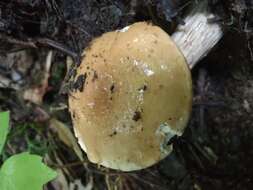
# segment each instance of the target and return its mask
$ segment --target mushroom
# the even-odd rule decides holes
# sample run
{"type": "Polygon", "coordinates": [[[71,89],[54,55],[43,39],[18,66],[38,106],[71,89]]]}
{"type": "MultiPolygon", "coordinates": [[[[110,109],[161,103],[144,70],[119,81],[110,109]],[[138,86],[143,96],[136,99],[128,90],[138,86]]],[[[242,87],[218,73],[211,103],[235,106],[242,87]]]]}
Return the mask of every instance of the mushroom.
{"type": "Polygon", "coordinates": [[[69,97],[69,108],[72,118],[75,133],[82,148],[87,154],[90,161],[110,168],[125,171],[139,170],[153,165],[170,154],[172,150],[171,137],[182,135],[190,117],[192,104],[192,83],[190,70],[218,41],[223,34],[218,24],[209,24],[207,21],[206,4],[202,4],[185,19],[185,25],[179,27],[177,31],[171,37],[159,27],[146,22],[139,22],[126,27],[121,30],[106,33],[92,41],[89,47],[85,49],[82,61],[74,77],[74,88],[69,97]]]}

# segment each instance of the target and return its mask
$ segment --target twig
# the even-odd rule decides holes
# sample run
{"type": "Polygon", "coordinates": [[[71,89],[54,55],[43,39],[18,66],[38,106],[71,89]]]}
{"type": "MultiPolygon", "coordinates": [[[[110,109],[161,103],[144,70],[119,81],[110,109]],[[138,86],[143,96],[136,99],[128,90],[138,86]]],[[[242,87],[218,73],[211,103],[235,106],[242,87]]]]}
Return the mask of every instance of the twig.
{"type": "Polygon", "coordinates": [[[0,35],[0,39],[1,39],[11,44],[18,45],[22,47],[20,48],[36,48],[36,49],[40,46],[47,46],[53,48],[66,54],[72,57],[75,61],[77,64],[79,61],[79,56],[74,52],[69,49],[62,44],[48,38],[44,38],[30,39],[26,41],[20,40],[7,35],[1,34],[0,35]]]}
{"type": "Polygon", "coordinates": [[[187,146],[190,151],[198,164],[203,171],[205,168],[201,160],[198,156],[193,148],[193,145],[189,144],[187,145],[189,146],[187,146]]]}
{"type": "Polygon", "coordinates": [[[225,102],[219,101],[221,102],[213,102],[209,101],[211,102],[207,101],[203,102],[199,101],[201,102],[195,102],[194,101],[193,106],[197,106],[212,107],[226,107],[226,106],[225,102]]]}
{"type": "Polygon", "coordinates": [[[24,47],[35,48],[37,48],[36,44],[34,42],[30,41],[25,41],[16,39],[10,36],[4,35],[5,34],[0,34],[0,39],[1,39],[9,43],[17,45],[20,45],[24,47]]]}
{"type": "Polygon", "coordinates": [[[250,58],[252,62],[253,60],[253,53],[250,41],[249,39],[247,44],[250,55],[250,58]]]}
{"type": "Polygon", "coordinates": [[[89,162],[86,160],[83,161],[80,161],[69,163],[62,165],[56,164],[52,164],[49,166],[56,168],[62,169],[63,168],[70,168],[76,166],[80,166],[89,162]]]}
{"type": "Polygon", "coordinates": [[[78,59],[79,59],[77,54],[74,52],[70,50],[63,45],[57,42],[47,38],[38,38],[40,39],[36,39],[35,42],[41,45],[48,46],[60,51],[70,56],[76,61],[78,61],[78,59]]]}
{"type": "MultiPolygon", "coordinates": [[[[198,90],[200,95],[201,100],[203,100],[204,95],[205,91],[205,86],[206,70],[202,69],[200,69],[199,72],[198,86],[198,90]]],[[[199,108],[199,121],[200,127],[202,132],[205,131],[205,109],[204,105],[201,105],[199,108]]]]}

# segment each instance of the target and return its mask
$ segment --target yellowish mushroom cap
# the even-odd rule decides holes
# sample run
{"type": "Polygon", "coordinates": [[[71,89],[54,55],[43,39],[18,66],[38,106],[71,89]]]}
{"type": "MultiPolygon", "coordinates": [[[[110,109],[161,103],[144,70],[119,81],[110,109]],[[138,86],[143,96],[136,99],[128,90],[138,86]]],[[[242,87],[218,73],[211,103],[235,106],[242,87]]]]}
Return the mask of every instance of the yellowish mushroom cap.
{"type": "Polygon", "coordinates": [[[83,60],[77,70],[77,74],[74,80],[75,84],[78,88],[73,91],[69,97],[69,108],[72,118],[75,132],[80,144],[87,154],[90,161],[113,169],[118,169],[124,171],[129,171],[141,169],[151,166],[167,156],[172,150],[172,145],[168,145],[169,140],[176,135],[181,136],[189,120],[192,104],[192,87],[191,74],[187,64],[182,54],[168,35],[161,28],[145,22],[140,22],[129,26],[124,29],[103,34],[101,37],[95,39],[85,51],[83,60]]]}

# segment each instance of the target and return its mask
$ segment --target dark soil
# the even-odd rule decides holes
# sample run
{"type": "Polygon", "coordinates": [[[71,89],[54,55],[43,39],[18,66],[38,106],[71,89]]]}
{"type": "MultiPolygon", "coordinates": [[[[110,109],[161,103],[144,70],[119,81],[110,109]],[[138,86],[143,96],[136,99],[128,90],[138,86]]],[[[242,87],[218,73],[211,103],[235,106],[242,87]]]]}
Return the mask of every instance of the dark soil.
{"type": "MultiPolygon", "coordinates": [[[[182,18],[191,4],[194,6],[195,0],[119,0],[115,1],[107,0],[14,0],[0,0],[0,75],[9,80],[9,84],[2,86],[0,80],[0,110],[11,110],[11,130],[3,159],[14,153],[28,150],[34,153],[49,157],[47,161],[51,166],[62,170],[67,182],[70,184],[80,179],[85,187],[92,180],[94,189],[167,189],[178,190],[201,189],[205,190],[214,189],[229,189],[248,190],[253,189],[253,63],[253,2],[249,0],[209,0],[210,7],[216,14],[216,18],[211,22],[220,22],[223,26],[225,34],[223,38],[214,50],[193,69],[194,93],[194,104],[192,118],[187,129],[182,137],[173,139],[174,147],[173,153],[164,160],[151,168],[142,171],[129,173],[120,173],[99,167],[79,159],[75,150],[69,149],[57,135],[50,125],[50,118],[55,118],[71,128],[71,121],[67,108],[67,96],[69,88],[66,80],[75,73],[67,73],[66,61],[68,56],[73,57],[75,62],[69,64],[78,65],[82,51],[94,37],[98,36],[105,32],[121,28],[136,21],[149,20],[160,26],[169,33],[173,33],[176,25],[183,24],[182,18]],[[24,91],[37,87],[44,93],[41,105],[24,99],[24,91]],[[41,88],[45,69],[45,60],[48,54],[49,50],[53,50],[53,57],[48,84],[45,91],[41,88]]],[[[56,182],[48,184],[47,189],[58,190],[56,182]]]]}

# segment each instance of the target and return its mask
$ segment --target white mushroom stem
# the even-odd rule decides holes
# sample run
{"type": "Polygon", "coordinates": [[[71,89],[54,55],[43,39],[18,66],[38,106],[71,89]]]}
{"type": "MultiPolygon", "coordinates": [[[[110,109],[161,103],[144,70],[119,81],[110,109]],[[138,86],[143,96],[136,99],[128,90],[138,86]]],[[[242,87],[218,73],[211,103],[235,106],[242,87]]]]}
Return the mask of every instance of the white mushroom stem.
{"type": "Polygon", "coordinates": [[[208,12],[208,4],[206,0],[198,3],[198,5],[192,11],[184,20],[185,24],[183,25],[179,25],[175,32],[172,36],[172,38],[184,55],[190,68],[193,68],[197,62],[207,55],[209,52],[217,43],[221,38],[223,34],[221,27],[218,23],[211,23],[207,20],[214,17],[214,15],[208,12]]]}

